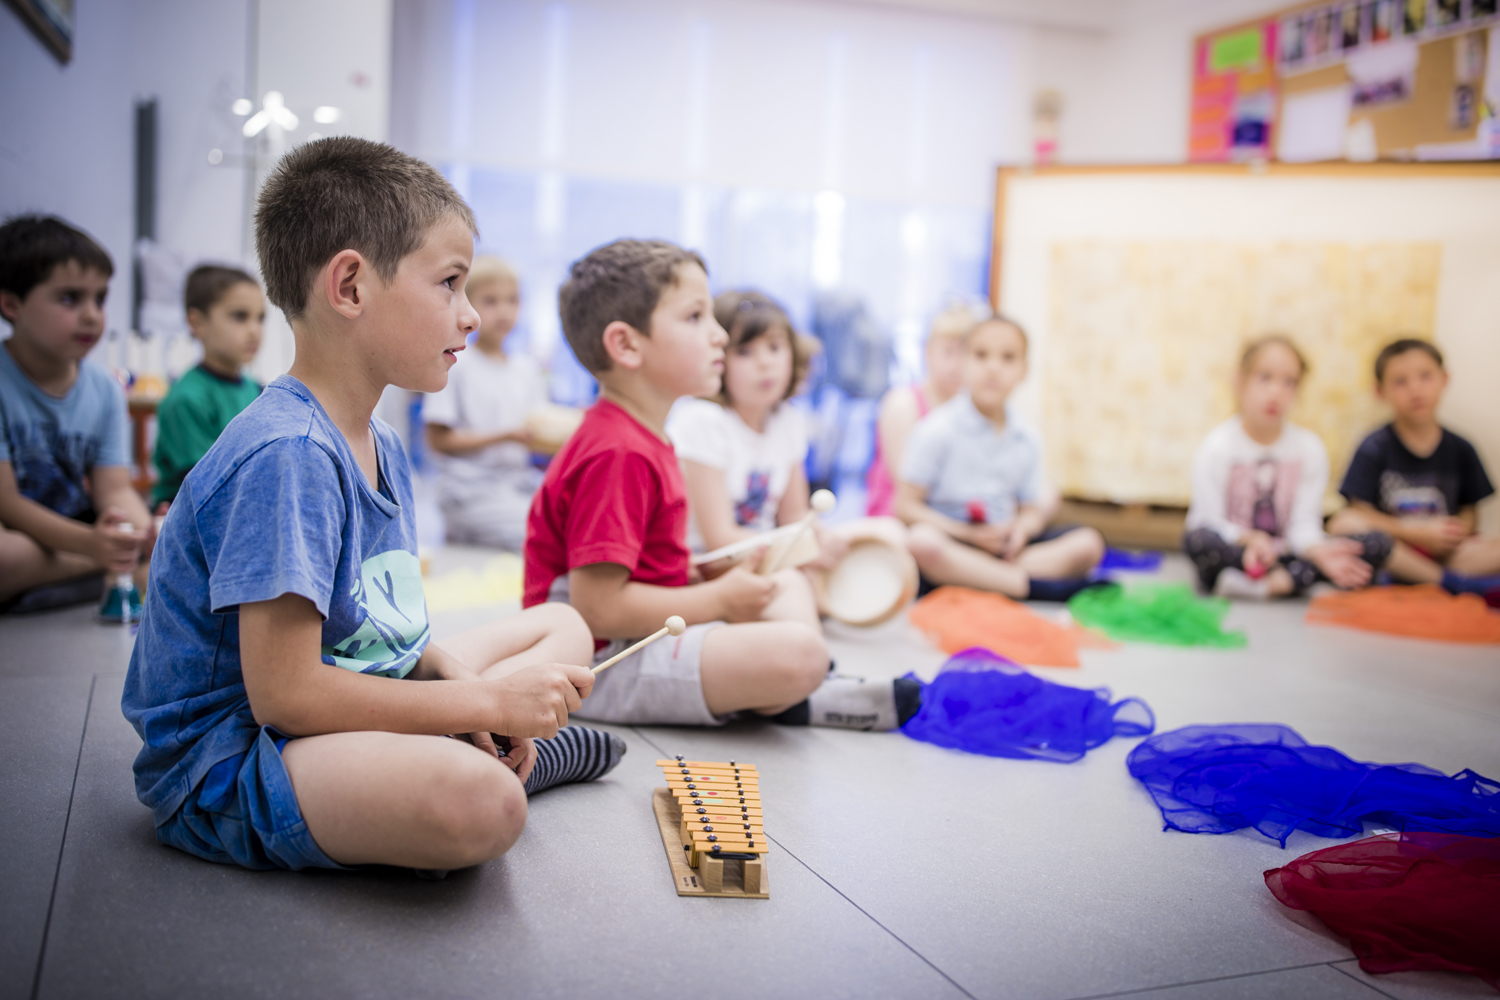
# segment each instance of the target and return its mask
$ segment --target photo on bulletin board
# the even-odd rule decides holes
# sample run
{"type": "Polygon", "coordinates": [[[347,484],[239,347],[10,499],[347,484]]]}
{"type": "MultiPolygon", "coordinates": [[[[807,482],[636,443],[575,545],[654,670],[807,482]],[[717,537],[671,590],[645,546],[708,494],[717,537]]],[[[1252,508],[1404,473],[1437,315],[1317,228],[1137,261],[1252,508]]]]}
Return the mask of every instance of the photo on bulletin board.
{"type": "Polygon", "coordinates": [[[10,5],[61,63],[67,64],[71,59],[74,28],[74,0],[6,0],[10,5]]]}
{"type": "Polygon", "coordinates": [[[1454,25],[1460,21],[1462,14],[1462,0],[1433,0],[1430,16],[1430,27],[1440,29],[1454,25]]]}
{"type": "Polygon", "coordinates": [[[1321,61],[1333,48],[1335,8],[1325,8],[1315,12],[1311,19],[1311,28],[1307,54],[1310,61],[1321,61]]]}
{"type": "Polygon", "coordinates": [[[1281,46],[1280,55],[1280,62],[1283,68],[1294,67],[1304,59],[1306,19],[1297,15],[1284,18],[1279,29],[1281,46]]]}
{"type": "Polygon", "coordinates": [[[1354,51],[1360,46],[1362,39],[1362,26],[1364,5],[1357,0],[1344,4],[1340,12],[1339,19],[1339,40],[1341,49],[1346,52],[1354,51]]]}
{"type": "Polygon", "coordinates": [[[1483,19],[1493,19],[1500,11],[1500,4],[1497,4],[1497,0],[1470,0],[1470,19],[1476,21],[1483,19]]]}
{"type": "Polygon", "coordinates": [[[1395,35],[1397,27],[1397,0],[1376,0],[1371,5],[1369,37],[1372,43],[1381,43],[1389,40],[1395,35]]]}
{"type": "Polygon", "coordinates": [[[1402,34],[1409,36],[1415,36],[1420,34],[1426,29],[1427,7],[1427,0],[1404,0],[1402,16],[1402,34]]]}

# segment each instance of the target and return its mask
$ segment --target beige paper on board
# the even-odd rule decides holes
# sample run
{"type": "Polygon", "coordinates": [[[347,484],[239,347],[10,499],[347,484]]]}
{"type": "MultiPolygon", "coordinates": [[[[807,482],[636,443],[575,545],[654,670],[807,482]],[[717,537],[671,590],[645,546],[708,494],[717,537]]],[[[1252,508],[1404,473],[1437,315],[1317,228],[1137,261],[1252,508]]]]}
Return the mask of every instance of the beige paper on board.
{"type": "Polygon", "coordinates": [[[1242,344],[1263,333],[1291,332],[1312,367],[1291,420],[1317,432],[1328,447],[1331,475],[1327,502],[1335,504],[1338,479],[1362,436],[1382,421],[1382,410],[1370,390],[1370,370],[1379,348],[1396,334],[1433,337],[1441,250],[1437,243],[1281,243],[1077,241],[1052,243],[1050,274],[1051,331],[1044,375],[1043,431],[1050,474],[1065,495],[1125,502],[1187,505],[1192,455],[1208,431],[1234,411],[1232,379],[1242,344]]]}

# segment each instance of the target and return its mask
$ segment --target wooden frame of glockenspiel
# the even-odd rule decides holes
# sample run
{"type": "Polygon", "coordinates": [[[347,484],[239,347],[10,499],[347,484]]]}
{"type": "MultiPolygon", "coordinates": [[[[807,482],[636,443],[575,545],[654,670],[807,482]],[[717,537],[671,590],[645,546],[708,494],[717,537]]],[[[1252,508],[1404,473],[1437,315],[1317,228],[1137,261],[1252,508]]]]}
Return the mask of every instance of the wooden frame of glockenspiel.
{"type": "Polygon", "coordinates": [[[667,787],[654,789],[653,806],[677,892],[681,896],[769,898],[769,887],[764,855],[769,851],[764,832],[757,772],[753,765],[730,762],[688,761],[681,758],[656,761],[667,775],[667,787]]]}

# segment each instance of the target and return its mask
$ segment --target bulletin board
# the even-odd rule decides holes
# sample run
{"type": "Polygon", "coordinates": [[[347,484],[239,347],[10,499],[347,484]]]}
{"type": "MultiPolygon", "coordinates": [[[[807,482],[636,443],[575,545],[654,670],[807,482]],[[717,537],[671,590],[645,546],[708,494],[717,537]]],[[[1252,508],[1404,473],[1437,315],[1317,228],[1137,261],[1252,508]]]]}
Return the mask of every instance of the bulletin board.
{"type": "Polygon", "coordinates": [[[1485,78],[1500,73],[1500,60],[1490,51],[1500,33],[1496,0],[1323,0],[1290,7],[1276,15],[1219,29],[1195,38],[1189,160],[1196,162],[1246,161],[1260,157],[1289,160],[1366,159],[1473,159],[1500,156],[1485,120],[1495,116],[1500,80],[1485,78]],[[1331,114],[1344,128],[1355,126],[1352,139],[1326,127],[1331,114]],[[1323,131],[1326,141],[1307,135],[1309,128],[1323,131]]]}
{"type": "Polygon", "coordinates": [[[1432,339],[1446,352],[1454,380],[1441,414],[1446,422],[1476,443],[1489,468],[1500,473],[1500,430],[1493,387],[1500,384],[1500,280],[1500,164],[1187,165],[1178,167],[1001,169],[998,180],[992,289],[995,306],[1022,324],[1031,339],[1030,375],[1015,398],[1019,414],[1042,432],[1050,475],[1067,497],[1135,504],[1187,505],[1192,454],[1209,429],[1233,413],[1232,376],[1243,343],[1269,331],[1289,333],[1309,356],[1311,371],[1291,419],[1318,432],[1328,448],[1336,480],[1362,436],[1384,420],[1373,393],[1371,367],[1379,347],[1400,334],[1432,339]]]}

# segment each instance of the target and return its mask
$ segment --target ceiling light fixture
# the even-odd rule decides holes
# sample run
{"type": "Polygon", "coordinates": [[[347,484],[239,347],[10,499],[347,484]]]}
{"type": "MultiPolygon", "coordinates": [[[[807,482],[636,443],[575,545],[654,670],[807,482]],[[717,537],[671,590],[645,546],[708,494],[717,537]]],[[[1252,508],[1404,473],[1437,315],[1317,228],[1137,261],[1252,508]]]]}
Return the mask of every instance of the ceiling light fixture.
{"type": "Polygon", "coordinates": [[[262,109],[248,119],[242,129],[244,136],[253,137],[273,123],[287,131],[296,129],[299,123],[299,118],[285,106],[284,97],[280,92],[272,90],[266,93],[263,99],[262,109]]]}

